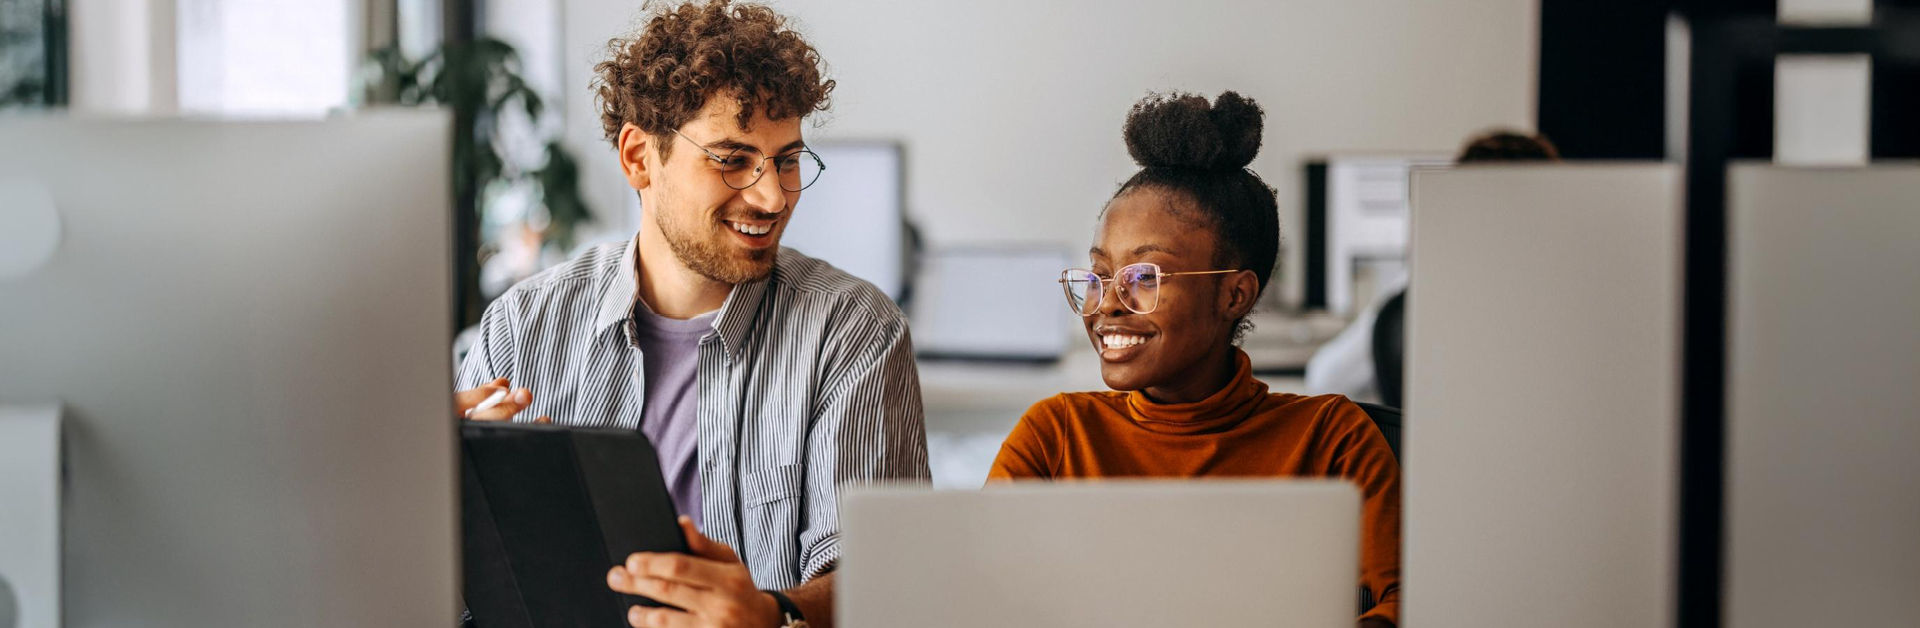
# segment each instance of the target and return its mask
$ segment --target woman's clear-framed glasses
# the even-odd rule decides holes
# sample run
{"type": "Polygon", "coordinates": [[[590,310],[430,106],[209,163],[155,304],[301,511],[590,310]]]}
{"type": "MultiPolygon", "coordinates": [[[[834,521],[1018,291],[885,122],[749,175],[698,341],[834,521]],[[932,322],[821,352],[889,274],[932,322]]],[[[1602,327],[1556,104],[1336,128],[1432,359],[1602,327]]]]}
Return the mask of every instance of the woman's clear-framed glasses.
{"type": "Polygon", "coordinates": [[[713,152],[675,129],[675,133],[704,152],[719,171],[724,183],[734,190],[745,190],[759,181],[767,171],[767,163],[772,162],[781,188],[788,192],[800,192],[814,183],[825,169],[824,163],[816,153],[806,149],[765,158],[758,150],[748,147],[734,149],[724,156],[713,152]]]}
{"type": "Polygon", "coordinates": [[[1120,268],[1113,276],[1102,276],[1088,269],[1070,269],[1063,271],[1060,280],[1070,307],[1076,313],[1084,317],[1099,311],[1102,301],[1110,286],[1114,288],[1117,297],[1125,308],[1138,314],[1150,314],[1157,308],[1159,281],[1169,277],[1193,275],[1210,275],[1243,272],[1239,270],[1222,270],[1175,272],[1162,272],[1159,265],[1151,263],[1137,263],[1120,268]]]}

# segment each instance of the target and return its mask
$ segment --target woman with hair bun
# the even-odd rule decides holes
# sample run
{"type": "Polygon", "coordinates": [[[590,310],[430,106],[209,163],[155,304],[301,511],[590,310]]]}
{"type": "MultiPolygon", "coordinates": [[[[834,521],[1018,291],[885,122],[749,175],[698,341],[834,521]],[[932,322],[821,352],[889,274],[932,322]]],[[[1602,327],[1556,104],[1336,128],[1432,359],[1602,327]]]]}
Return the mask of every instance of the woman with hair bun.
{"type": "Polygon", "coordinates": [[[1101,212],[1088,268],[1066,270],[1061,277],[1069,306],[1082,320],[1110,391],[1064,393],[1038,402],[1027,411],[1003,445],[990,472],[990,480],[1111,477],[1337,477],[1355,482],[1362,496],[1360,626],[1390,626],[1399,620],[1400,469],[1385,439],[1361,408],[1341,395],[1305,396],[1275,392],[1253,377],[1247,355],[1238,348],[1248,315],[1275,270],[1279,233],[1275,192],[1247,167],[1260,149],[1263,112],[1253,100],[1227,91],[1212,102],[1190,94],[1151,95],[1131,108],[1122,135],[1140,170],[1120,186],[1101,212]]]}

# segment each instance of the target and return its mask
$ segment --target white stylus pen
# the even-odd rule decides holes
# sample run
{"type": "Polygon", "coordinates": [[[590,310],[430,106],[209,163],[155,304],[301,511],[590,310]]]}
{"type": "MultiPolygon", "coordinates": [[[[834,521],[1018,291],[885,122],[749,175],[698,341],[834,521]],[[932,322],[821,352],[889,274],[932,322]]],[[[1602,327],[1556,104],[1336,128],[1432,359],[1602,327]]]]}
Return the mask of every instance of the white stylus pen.
{"type": "Polygon", "coordinates": [[[507,399],[510,396],[512,388],[506,387],[499,390],[492,394],[476,406],[467,410],[464,415],[466,418],[470,418],[476,413],[490,409],[498,405],[507,399]]]}

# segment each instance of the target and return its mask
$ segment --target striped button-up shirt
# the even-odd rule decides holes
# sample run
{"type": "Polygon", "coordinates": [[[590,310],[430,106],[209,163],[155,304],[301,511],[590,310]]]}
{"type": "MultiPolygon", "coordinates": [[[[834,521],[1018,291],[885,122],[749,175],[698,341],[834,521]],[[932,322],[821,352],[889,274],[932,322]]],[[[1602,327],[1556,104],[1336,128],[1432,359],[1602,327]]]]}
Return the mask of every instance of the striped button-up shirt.
{"type": "MultiPolygon", "coordinates": [[[[769,277],[734,287],[698,348],[698,447],[703,533],[736,548],[760,588],[786,589],[829,570],[839,557],[837,497],[844,484],[929,478],[921,394],[905,317],[878,289],[823,262],[783,248],[769,277]]],[[[632,242],[602,245],[514,286],[484,312],[479,338],[459,369],[458,386],[467,390],[503,376],[534,391],[534,402],[517,420],[549,415],[557,424],[638,429],[644,402],[643,359],[627,327],[636,293],[636,258],[632,242]]]]}

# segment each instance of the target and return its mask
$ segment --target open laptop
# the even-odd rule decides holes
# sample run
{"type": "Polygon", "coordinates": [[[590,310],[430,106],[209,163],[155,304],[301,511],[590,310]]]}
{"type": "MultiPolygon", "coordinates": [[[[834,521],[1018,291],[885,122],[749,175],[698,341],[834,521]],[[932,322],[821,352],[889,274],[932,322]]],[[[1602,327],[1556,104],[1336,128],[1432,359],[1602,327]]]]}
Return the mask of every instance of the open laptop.
{"type": "Polygon", "coordinates": [[[1168,626],[1350,628],[1357,617],[1359,495],[1349,483],[1317,480],[1227,480],[1219,481],[1118,481],[1014,484],[975,491],[935,491],[922,488],[859,488],[842,497],[843,556],[837,577],[839,623],[846,628],[1024,626],[1164,627],[1168,626]]]}

